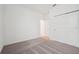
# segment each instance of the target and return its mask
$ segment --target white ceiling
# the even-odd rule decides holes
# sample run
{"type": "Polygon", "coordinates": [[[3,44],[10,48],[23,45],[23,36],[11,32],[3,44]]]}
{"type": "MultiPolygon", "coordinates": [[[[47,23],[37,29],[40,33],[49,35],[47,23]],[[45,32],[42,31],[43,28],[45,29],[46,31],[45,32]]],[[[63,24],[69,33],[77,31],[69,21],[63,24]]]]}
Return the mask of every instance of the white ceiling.
{"type": "Polygon", "coordinates": [[[34,10],[43,14],[47,14],[49,10],[49,7],[52,5],[48,4],[26,4],[23,6],[25,6],[34,10]]]}

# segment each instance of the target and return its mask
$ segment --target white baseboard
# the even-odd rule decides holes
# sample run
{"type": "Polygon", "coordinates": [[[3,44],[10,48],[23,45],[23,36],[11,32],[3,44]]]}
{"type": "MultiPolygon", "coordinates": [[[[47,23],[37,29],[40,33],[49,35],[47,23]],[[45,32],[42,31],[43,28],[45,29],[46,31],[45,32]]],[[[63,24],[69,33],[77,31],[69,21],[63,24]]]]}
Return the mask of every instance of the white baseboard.
{"type": "Polygon", "coordinates": [[[35,38],[23,39],[16,41],[6,44],[3,45],[5,46],[17,43],[22,42],[33,39],[39,38],[41,37],[33,37],[35,38]]]}
{"type": "Polygon", "coordinates": [[[54,38],[50,38],[50,40],[53,40],[63,43],[73,46],[78,47],[79,49],[79,44],[75,44],[63,41],[59,40],[57,40],[54,38]]]}

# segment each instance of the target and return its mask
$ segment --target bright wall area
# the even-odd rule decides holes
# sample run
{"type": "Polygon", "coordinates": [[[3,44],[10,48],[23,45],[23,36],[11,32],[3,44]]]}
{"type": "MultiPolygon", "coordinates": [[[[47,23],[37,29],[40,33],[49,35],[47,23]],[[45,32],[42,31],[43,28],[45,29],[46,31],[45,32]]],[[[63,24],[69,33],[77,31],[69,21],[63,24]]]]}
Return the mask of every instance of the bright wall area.
{"type": "Polygon", "coordinates": [[[5,6],[4,19],[4,45],[6,45],[18,42],[27,40],[36,38],[40,37],[40,23],[41,15],[37,12],[31,10],[33,9],[30,9],[21,5],[7,5],[5,6]]]}
{"type": "Polygon", "coordinates": [[[79,5],[70,4],[66,5],[65,4],[61,4],[56,6],[55,7],[50,9],[50,12],[49,17],[50,15],[48,22],[48,34],[50,39],[52,39],[65,43],[75,46],[79,47],[79,12],[76,12],[64,15],[55,17],[53,16],[57,15],[68,12],[72,11],[77,10],[79,9],[79,5]]]}
{"type": "Polygon", "coordinates": [[[42,19],[41,21],[40,19],[40,33],[41,37],[46,36],[47,36],[47,20],[46,19],[42,19]]]}
{"type": "Polygon", "coordinates": [[[3,47],[3,42],[2,44],[3,39],[3,35],[2,31],[3,33],[2,26],[3,26],[2,23],[3,19],[2,21],[2,14],[3,16],[2,11],[3,13],[2,9],[3,7],[4,6],[0,5],[0,53],[3,47]]]}

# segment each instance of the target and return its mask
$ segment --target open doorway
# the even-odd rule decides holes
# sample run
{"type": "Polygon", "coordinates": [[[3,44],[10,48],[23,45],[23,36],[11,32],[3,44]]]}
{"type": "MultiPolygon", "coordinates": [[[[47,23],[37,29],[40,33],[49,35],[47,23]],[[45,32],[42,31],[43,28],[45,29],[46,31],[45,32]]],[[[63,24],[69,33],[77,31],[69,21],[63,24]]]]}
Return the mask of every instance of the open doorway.
{"type": "Polygon", "coordinates": [[[47,30],[47,20],[45,20],[41,19],[40,22],[40,34],[43,39],[48,39],[47,30]]]}

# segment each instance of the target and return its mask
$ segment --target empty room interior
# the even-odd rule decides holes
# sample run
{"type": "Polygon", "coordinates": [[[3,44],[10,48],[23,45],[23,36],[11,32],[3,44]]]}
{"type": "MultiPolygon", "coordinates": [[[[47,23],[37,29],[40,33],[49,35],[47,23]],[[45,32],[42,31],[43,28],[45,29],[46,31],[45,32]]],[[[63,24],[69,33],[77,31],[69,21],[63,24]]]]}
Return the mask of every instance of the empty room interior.
{"type": "Polygon", "coordinates": [[[0,4],[0,54],[79,54],[79,4],[0,4]]]}

